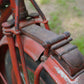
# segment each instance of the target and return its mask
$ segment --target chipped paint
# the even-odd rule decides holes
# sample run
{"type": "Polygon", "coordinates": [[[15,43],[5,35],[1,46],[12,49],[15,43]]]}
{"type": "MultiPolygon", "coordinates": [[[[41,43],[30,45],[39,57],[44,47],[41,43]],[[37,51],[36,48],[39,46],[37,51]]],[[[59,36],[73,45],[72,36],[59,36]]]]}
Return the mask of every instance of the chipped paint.
{"type": "Polygon", "coordinates": [[[60,74],[62,78],[64,78],[67,83],[68,84],[79,84],[78,81],[78,79],[76,79],[73,81],[71,81],[65,73],[58,67],[54,67],[58,74],[60,74]]]}

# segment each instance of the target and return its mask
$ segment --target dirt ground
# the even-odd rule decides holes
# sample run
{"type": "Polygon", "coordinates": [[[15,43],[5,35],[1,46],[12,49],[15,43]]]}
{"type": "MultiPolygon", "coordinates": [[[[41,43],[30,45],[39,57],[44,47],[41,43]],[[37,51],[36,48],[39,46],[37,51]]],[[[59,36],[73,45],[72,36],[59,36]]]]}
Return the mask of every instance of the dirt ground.
{"type": "Polygon", "coordinates": [[[84,14],[84,0],[76,0],[77,5],[83,12],[84,14]]]}
{"type": "MultiPolygon", "coordinates": [[[[72,2],[70,6],[73,6],[74,3],[76,7],[81,10],[82,14],[80,17],[76,16],[72,13],[74,13],[71,8],[70,10],[68,8],[69,13],[70,12],[69,15],[66,16],[66,15],[63,17],[61,17],[62,22],[62,26],[64,30],[64,31],[68,31],[71,32],[73,38],[77,38],[84,35],[84,0],[75,0],[75,1],[73,4],[72,2]],[[68,18],[66,17],[69,16],[68,18]]],[[[51,0],[49,4],[42,4],[44,5],[40,4],[39,4],[39,0],[36,0],[40,7],[41,9],[44,13],[49,21],[51,20],[50,12],[51,13],[52,13],[56,11],[59,11],[60,6],[59,8],[58,4],[53,4],[57,1],[55,0],[51,0]]],[[[32,9],[28,7],[28,11],[29,10],[30,10],[32,9]]],[[[28,6],[28,0],[26,4],[28,6]]]]}

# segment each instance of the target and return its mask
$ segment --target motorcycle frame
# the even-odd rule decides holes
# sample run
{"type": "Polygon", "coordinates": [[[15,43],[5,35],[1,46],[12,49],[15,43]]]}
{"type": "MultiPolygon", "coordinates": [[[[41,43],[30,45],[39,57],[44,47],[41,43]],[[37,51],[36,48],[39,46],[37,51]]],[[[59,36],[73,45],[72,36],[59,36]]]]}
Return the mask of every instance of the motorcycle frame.
{"type": "MultiPolygon", "coordinates": [[[[19,22],[19,0],[10,0],[10,2],[11,2],[9,7],[2,13],[2,17],[0,19],[0,24],[2,24],[3,28],[3,32],[4,36],[2,38],[2,32],[0,32],[1,39],[0,42],[0,49],[4,52],[0,52],[0,54],[3,60],[5,59],[5,54],[9,46],[9,48],[10,54],[14,72],[17,80],[17,84],[22,84],[22,80],[20,74],[19,68],[19,64],[18,64],[17,60],[16,56],[17,58],[15,47],[18,47],[20,55],[21,63],[24,74],[26,84],[29,84],[29,80],[27,79],[29,79],[27,73],[27,68],[25,63],[24,52],[25,52],[35,61],[37,61],[39,58],[42,52],[44,51],[46,56],[48,55],[48,49],[43,48],[40,44],[30,38],[25,35],[20,35],[20,31],[21,32],[19,28],[21,28],[25,26],[27,26],[31,24],[39,23],[43,23],[46,29],[50,30],[48,25],[48,21],[46,19],[44,15],[34,0],[30,0],[31,2],[34,6],[38,12],[40,16],[41,16],[43,21],[31,21],[30,23],[25,21],[19,22]],[[6,22],[8,18],[12,13],[11,8],[11,6],[15,7],[16,11],[15,9],[15,30],[11,29],[10,24],[9,24],[6,22]],[[14,42],[13,34],[16,35],[16,39],[14,42]],[[30,46],[31,48],[31,53],[29,50],[30,46]],[[19,26],[19,24],[22,24],[22,25],[22,26],[19,26]],[[23,25],[23,24],[25,23],[25,25],[23,25]],[[37,52],[37,53],[35,52],[36,50],[37,52]],[[29,42],[29,46],[28,44],[29,42]],[[34,46],[34,50],[33,48],[34,46]],[[3,23],[4,22],[6,23],[3,23]]],[[[77,84],[78,79],[75,76],[74,78],[70,77],[66,71],[64,69],[52,55],[51,56],[50,55],[46,61],[41,63],[37,68],[34,73],[34,71],[33,70],[34,76],[34,84],[39,84],[40,74],[41,70],[44,69],[45,69],[54,81],[55,83],[62,84],[72,83],[77,84]]],[[[2,66],[0,66],[0,70],[1,74],[0,76],[5,84],[7,84],[7,81],[4,79],[6,79],[4,73],[4,64],[3,62],[5,61],[1,61],[0,64],[2,64],[2,66]]],[[[0,29],[1,30],[2,30],[1,26],[0,29]]]]}
{"type": "MultiPolygon", "coordinates": [[[[21,58],[22,66],[24,74],[25,80],[26,80],[26,84],[29,84],[29,80],[27,79],[29,79],[27,75],[27,71],[24,57],[23,48],[20,35],[19,24],[19,0],[14,1],[16,0],[12,1],[14,0],[10,0],[10,5],[5,12],[6,13],[6,17],[4,13],[3,12],[0,19],[1,21],[1,25],[2,23],[3,23],[3,31],[4,31],[4,35],[6,35],[7,39],[5,39],[6,42],[6,40],[9,42],[7,43],[8,45],[11,57],[11,59],[13,67],[17,81],[18,84],[22,84],[22,80],[20,75],[19,66],[17,61],[15,48],[14,39],[11,33],[15,34],[17,39],[17,42],[20,54],[21,58]],[[11,7],[14,7],[15,9],[15,11],[13,11],[15,14],[15,30],[16,31],[12,32],[8,24],[6,23],[4,23],[3,22],[5,22],[11,14],[12,12],[11,11],[11,7]],[[9,32],[6,31],[9,29],[9,32]],[[3,18],[4,16],[4,20],[3,18]],[[15,64],[14,62],[15,60],[15,64]]],[[[40,12],[40,13],[42,17],[42,18],[44,21],[43,22],[45,25],[46,29],[49,29],[48,26],[45,16],[44,17],[41,11],[40,12]]],[[[35,23],[34,21],[33,23],[35,23]]],[[[1,45],[2,47],[2,44],[1,45]]]]}

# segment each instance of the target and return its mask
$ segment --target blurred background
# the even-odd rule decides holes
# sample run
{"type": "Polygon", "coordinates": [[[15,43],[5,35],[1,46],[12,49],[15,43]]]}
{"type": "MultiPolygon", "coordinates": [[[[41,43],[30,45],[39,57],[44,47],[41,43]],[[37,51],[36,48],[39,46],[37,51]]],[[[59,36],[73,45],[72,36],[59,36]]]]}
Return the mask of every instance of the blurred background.
{"type": "MultiPolygon", "coordinates": [[[[84,0],[36,0],[36,1],[40,7],[41,9],[44,13],[49,22],[50,28],[52,31],[59,34],[64,32],[65,31],[69,31],[72,35],[73,41],[72,43],[78,46],[79,49],[82,53],[84,56],[84,0]]],[[[30,11],[29,13],[34,11],[35,10],[31,3],[27,0],[25,0],[26,6],[28,6],[27,9],[28,7],[28,11],[30,11]]]]}

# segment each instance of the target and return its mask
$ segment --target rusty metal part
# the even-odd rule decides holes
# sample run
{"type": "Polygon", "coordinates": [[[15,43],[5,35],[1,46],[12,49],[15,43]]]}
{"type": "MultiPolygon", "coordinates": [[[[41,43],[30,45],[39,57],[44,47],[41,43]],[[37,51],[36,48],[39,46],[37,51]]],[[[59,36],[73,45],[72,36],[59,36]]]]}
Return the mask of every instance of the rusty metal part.
{"type": "Polygon", "coordinates": [[[42,18],[44,20],[46,20],[46,17],[45,16],[39,7],[35,1],[36,0],[30,0],[34,7],[35,7],[39,14],[42,18]]]}
{"type": "MultiPolygon", "coordinates": [[[[13,25],[14,27],[15,20],[13,18],[12,20],[2,23],[2,27],[6,28],[12,28],[13,25]]],[[[8,30],[10,29],[6,29],[8,30]]],[[[5,29],[4,28],[4,30],[5,30],[5,29]]]]}
{"type": "MultiPolygon", "coordinates": [[[[47,22],[47,21],[38,20],[37,18],[33,19],[29,18],[30,19],[22,20],[19,22],[19,28],[21,29],[30,25],[35,24],[37,24],[40,23],[38,24],[42,23],[43,23],[43,24],[47,22]]],[[[15,21],[14,19],[11,20],[3,23],[2,26],[7,27],[13,27],[14,29],[13,25],[14,27],[15,21]]],[[[9,30],[8,29],[8,31],[9,31],[9,30]]]]}
{"type": "MultiPolygon", "coordinates": [[[[16,37],[18,45],[20,56],[21,61],[22,65],[22,67],[24,75],[25,82],[26,84],[30,84],[29,81],[28,72],[27,74],[27,69],[25,61],[23,48],[21,38],[20,33],[15,35],[17,36],[16,37]]],[[[19,6],[19,0],[15,0],[15,10],[16,8],[15,13],[15,29],[18,33],[19,31],[19,8],[20,4],[19,6]]],[[[21,0],[20,2],[22,3],[21,0]]],[[[24,2],[24,1],[23,0],[23,2],[24,2]]]]}
{"type": "MultiPolygon", "coordinates": [[[[37,61],[41,55],[43,53],[44,49],[42,46],[32,39],[24,35],[21,35],[21,40],[23,44],[24,51],[35,61],[37,61]]],[[[17,38],[16,40],[16,44],[15,44],[18,48],[17,38]]]]}
{"type": "Polygon", "coordinates": [[[34,73],[34,84],[39,84],[40,72],[42,71],[43,67],[42,65],[44,64],[42,62],[37,68],[34,73]]]}
{"type": "MultiPolygon", "coordinates": [[[[11,32],[6,32],[6,31],[3,33],[7,35],[8,44],[10,52],[11,58],[12,63],[14,71],[16,78],[18,84],[22,84],[22,80],[20,74],[19,67],[16,54],[14,43],[14,40],[11,32]],[[12,48],[12,49],[11,50],[11,48],[12,48]]],[[[9,29],[8,24],[5,26],[8,26],[3,29],[7,29],[5,30],[9,29]]],[[[4,25],[3,26],[4,28],[4,25]]]]}
{"type": "Polygon", "coordinates": [[[48,58],[49,54],[50,46],[49,48],[48,45],[46,49],[45,47],[44,56],[47,56],[48,58]]]}
{"type": "MultiPolygon", "coordinates": [[[[35,1],[36,0],[30,0],[33,5],[36,9],[41,17],[42,17],[43,21],[47,20],[46,19],[45,15],[43,13],[35,1]]],[[[44,24],[45,28],[48,30],[50,30],[48,23],[49,22],[45,23],[44,24]]]]}
{"type": "Polygon", "coordinates": [[[21,64],[22,62],[22,67],[23,71],[26,84],[30,84],[29,81],[28,73],[27,72],[27,68],[25,62],[24,54],[23,49],[23,45],[21,43],[21,38],[19,34],[15,36],[17,37],[16,38],[18,43],[19,52],[20,54],[21,64]]]}
{"type": "Polygon", "coordinates": [[[5,22],[1,25],[3,26],[2,31],[3,29],[3,34],[7,35],[11,35],[9,34],[11,33],[16,35],[22,33],[20,31],[16,31],[15,28],[10,28],[11,26],[12,25],[7,22],[5,22]]]}
{"type": "Polygon", "coordinates": [[[52,58],[50,56],[45,62],[40,64],[37,68],[34,74],[34,84],[39,84],[40,71],[41,73],[42,69],[45,69],[54,81],[56,84],[64,84],[62,83],[66,84],[66,80],[63,79],[65,78],[63,78],[56,72],[55,67],[59,65],[55,64],[54,60],[50,59],[52,58]],[[60,80],[59,81],[59,79],[60,79],[60,80]]]}
{"type": "MultiPolygon", "coordinates": [[[[29,84],[28,76],[27,76],[27,69],[26,69],[26,64],[25,64],[24,54],[23,53],[22,43],[21,43],[20,34],[19,33],[16,36],[17,39],[19,40],[17,42],[18,42],[18,46],[19,46],[20,57],[21,56],[22,69],[23,68],[24,78],[25,78],[26,84],[29,84]]],[[[15,11],[16,13],[15,13],[15,29],[16,29],[16,32],[19,32],[19,8],[18,7],[19,7],[19,0],[16,0],[16,6],[15,7],[17,7],[15,8],[17,10],[15,11]]],[[[13,57],[16,57],[16,55],[15,54],[14,55],[12,54],[12,51],[11,51],[12,49],[10,49],[14,47],[13,39],[12,36],[10,35],[11,34],[11,32],[7,32],[7,31],[5,31],[6,36],[7,35],[7,39],[8,39],[8,45],[9,45],[9,49],[11,53],[11,56],[13,55],[13,57]],[[11,45],[9,41],[9,39],[11,39],[11,45]],[[10,45],[13,46],[10,48],[10,45]]],[[[18,63],[16,62],[16,65],[17,67],[16,66],[17,70],[15,70],[14,65],[13,65],[13,68],[14,68],[15,75],[17,76],[16,78],[17,78],[17,82],[18,82],[18,84],[22,84],[22,81],[20,76],[20,74],[18,70],[20,70],[18,69],[18,65],[17,65],[18,63]],[[18,76],[17,76],[17,72],[18,72],[18,76]]],[[[7,27],[6,28],[9,28],[8,26],[10,25],[6,25],[7,27]]],[[[12,60],[12,64],[15,64],[13,63],[13,60],[12,60]]],[[[13,53],[15,53],[13,49],[13,53]]],[[[15,59],[17,61],[17,59],[15,59]]],[[[12,59],[12,57],[11,58],[12,59]]],[[[6,29],[7,30],[7,29],[6,29]]]]}
{"type": "MultiPolygon", "coordinates": [[[[25,0],[20,0],[19,7],[19,15],[20,13],[19,17],[21,17],[18,19],[22,20],[25,19],[28,15],[28,13],[25,6],[24,1],[25,0]]],[[[16,12],[15,6],[16,8],[16,3],[18,3],[14,0],[10,0],[11,4],[10,3],[11,7],[11,8],[13,12],[14,18],[16,13],[15,10],[16,12]]]]}
{"type": "Polygon", "coordinates": [[[22,81],[20,74],[19,67],[16,54],[14,43],[13,37],[10,35],[7,36],[7,37],[9,49],[10,51],[11,59],[14,71],[17,81],[18,84],[22,84],[21,80],[22,81]]]}
{"type": "Polygon", "coordinates": [[[50,30],[48,23],[49,22],[45,23],[44,24],[45,28],[48,30],[50,30]]]}
{"type": "MultiPolygon", "coordinates": [[[[33,40],[34,40],[24,35],[21,35],[21,40],[23,44],[23,48],[24,48],[24,50],[34,61],[37,61],[43,52],[44,50],[44,48],[40,44],[33,40]],[[28,44],[29,43],[29,44],[28,44]]],[[[7,41],[7,36],[5,35],[3,36],[3,38],[1,39],[1,41],[0,41],[0,48],[1,46],[6,45],[8,44],[8,41],[7,41]]],[[[18,47],[17,38],[15,43],[15,46],[18,47]]],[[[15,32],[15,31],[14,31],[15,32]]],[[[13,33],[13,32],[12,33],[13,33]]],[[[15,33],[16,34],[16,33],[15,33]]]]}
{"type": "Polygon", "coordinates": [[[17,83],[14,72],[13,68],[12,67],[11,74],[12,84],[17,84],[17,83]]]}

